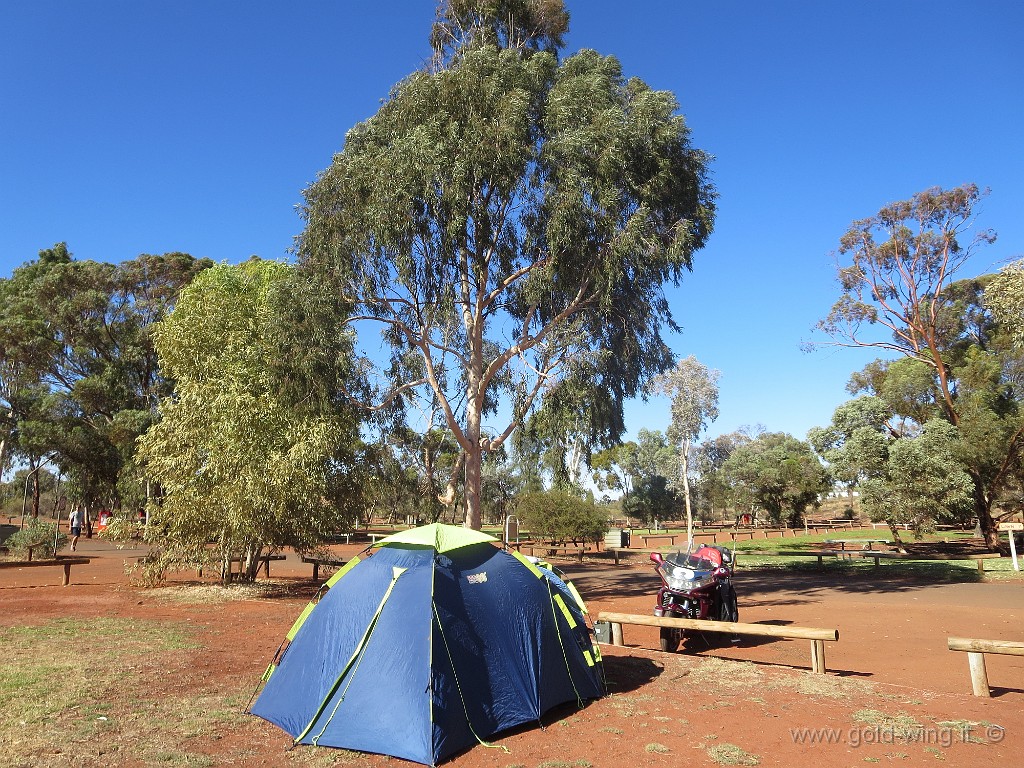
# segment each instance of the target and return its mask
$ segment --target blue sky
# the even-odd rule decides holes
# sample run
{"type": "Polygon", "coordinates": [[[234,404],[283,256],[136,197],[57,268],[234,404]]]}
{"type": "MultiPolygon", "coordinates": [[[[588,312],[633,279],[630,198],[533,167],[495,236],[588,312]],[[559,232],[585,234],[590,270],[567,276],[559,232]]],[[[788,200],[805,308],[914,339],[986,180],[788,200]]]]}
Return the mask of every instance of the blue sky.
{"type": "MultiPolygon", "coordinates": [[[[716,156],[712,171],[720,195],[717,228],[690,275],[670,296],[682,333],[670,339],[679,356],[693,355],[721,373],[721,415],[709,435],[757,424],[803,438],[810,427],[825,424],[845,394],[847,376],[875,356],[852,350],[799,351],[836,296],[833,252],[849,223],[930,186],[950,187],[969,182],[991,188],[979,224],[997,230],[1000,239],[971,262],[964,276],[992,271],[1008,259],[1024,256],[1024,72],[1024,5],[1010,1],[861,0],[846,2],[655,1],[567,0],[572,19],[567,53],[586,47],[619,57],[625,73],[676,94],[697,146],[716,156]]],[[[248,257],[285,258],[302,225],[295,211],[303,190],[328,163],[351,125],[372,115],[393,84],[425,62],[434,7],[432,0],[393,3],[111,0],[2,0],[0,9],[0,276],[58,241],[66,241],[77,258],[120,262],[142,253],[184,252],[235,263],[248,257]]],[[[626,416],[630,430],[666,428],[668,402],[632,403],[626,416]]]]}

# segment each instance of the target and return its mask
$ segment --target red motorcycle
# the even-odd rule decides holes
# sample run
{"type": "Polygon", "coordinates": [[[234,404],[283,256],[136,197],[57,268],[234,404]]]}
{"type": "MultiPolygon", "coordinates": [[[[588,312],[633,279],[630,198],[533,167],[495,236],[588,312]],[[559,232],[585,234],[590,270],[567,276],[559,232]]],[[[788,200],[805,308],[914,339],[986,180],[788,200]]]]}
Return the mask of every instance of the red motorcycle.
{"type": "MultiPolygon", "coordinates": [[[[658,616],[734,622],[739,621],[736,594],[732,584],[733,568],[733,554],[729,548],[705,545],[692,552],[678,552],[665,557],[656,551],[650,554],[662,583],[653,615],[658,616]]],[[[685,629],[660,628],[660,646],[662,651],[675,652],[685,636],[685,629]]]]}

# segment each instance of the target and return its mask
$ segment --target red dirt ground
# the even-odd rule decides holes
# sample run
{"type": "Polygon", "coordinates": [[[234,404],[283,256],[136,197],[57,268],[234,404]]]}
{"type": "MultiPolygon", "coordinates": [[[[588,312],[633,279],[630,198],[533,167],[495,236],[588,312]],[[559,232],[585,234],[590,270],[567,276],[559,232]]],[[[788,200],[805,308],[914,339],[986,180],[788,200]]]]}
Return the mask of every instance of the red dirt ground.
{"type": "MultiPolygon", "coordinates": [[[[785,765],[813,763],[819,768],[870,764],[1016,766],[1024,749],[1024,658],[988,656],[992,699],[972,696],[966,655],[945,649],[950,635],[1024,641],[1024,580],[935,585],[887,575],[884,567],[848,575],[741,570],[736,578],[741,620],[840,629],[840,642],[826,644],[827,676],[811,675],[809,642],[749,638],[742,645],[710,647],[695,637],[684,654],[657,652],[657,629],[625,626],[625,648],[603,647],[610,695],[579,710],[572,705],[546,715],[544,728],[530,727],[497,736],[493,743],[508,750],[475,747],[446,763],[453,768],[571,768],[588,766],[675,766],[687,763],[785,765]],[[829,729],[829,743],[800,743],[800,729],[829,729]],[[902,732],[892,724],[911,724],[902,732]]],[[[292,556],[272,566],[272,579],[290,590],[290,597],[202,603],[166,601],[153,592],[128,585],[122,561],[139,552],[119,551],[103,540],[81,540],[78,553],[95,559],[72,570],[72,586],[61,588],[59,568],[0,569],[0,626],[34,625],[59,617],[113,617],[191,622],[205,648],[162,677],[146,681],[146,697],[225,695],[251,690],[312,591],[311,568],[292,556]]],[[[254,766],[413,765],[397,759],[300,748],[286,754],[291,738],[275,727],[254,717],[239,723],[215,722],[187,744],[190,752],[209,756],[209,764],[254,766]]],[[[558,563],[575,582],[593,614],[603,609],[649,614],[658,582],[651,567],[639,560],[629,565],[558,563]]],[[[23,765],[141,766],[126,749],[100,759],[62,744],[59,761],[44,754],[29,758],[23,765]]],[[[347,557],[361,548],[354,545],[335,549],[347,557]]],[[[171,584],[197,583],[187,573],[171,584]]]]}

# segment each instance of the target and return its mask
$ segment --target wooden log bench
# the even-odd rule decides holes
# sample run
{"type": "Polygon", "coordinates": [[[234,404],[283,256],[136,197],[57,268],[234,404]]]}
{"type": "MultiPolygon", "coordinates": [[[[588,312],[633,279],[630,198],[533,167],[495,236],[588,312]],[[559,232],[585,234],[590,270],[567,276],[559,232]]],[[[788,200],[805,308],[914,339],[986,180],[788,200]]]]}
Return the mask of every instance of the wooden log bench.
{"type": "Polygon", "coordinates": [[[662,552],[662,549],[650,548],[639,548],[617,547],[606,547],[603,553],[596,554],[611,554],[614,560],[614,565],[620,565],[622,555],[649,555],[653,552],[662,552]]]}
{"type": "Polygon", "coordinates": [[[1024,656],[1024,642],[1004,641],[999,641],[953,637],[948,637],[947,646],[949,650],[964,652],[968,654],[969,667],[974,695],[981,697],[990,697],[991,693],[988,681],[985,659],[985,653],[1003,655],[1024,656]]]}
{"type": "Polygon", "coordinates": [[[729,534],[731,541],[737,541],[743,538],[749,540],[753,540],[755,535],[755,530],[750,529],[748,530],[740,530],[730,531],[729,534]]]}
{"type": "Polygon", "coordinates": [[[675,539],[681,534],[638,534],[639,538],[643,539],[645,547],[648,546],[650,541],[656,539],[668,539],[669,544],[672,545],[675,543],[675,539]]]}
{"type": "Polygon", "coordinates": [[[809,640],[811,644],[811,668],[813,672],[822,674],[826,673],[824,645],[825,641],[836,642],[839,638],[839,629],[824,629],[790,626],[713,621],[693,619],[619,613],[602,611],[596,616],[595,621],[604,621],[611,625],[612,645],[623,646],[622,625],[627,624],[694,630],[701,632],[706,632],[800,640],[809,640]]]}
{"type": "Polygon", "coordinates": [[[320,567],[339,568],[343,566],[346,561],[342,558],[338,558],[326,557],[322,558],[302,556],[301,562],[313,565],[312,576],[313,581],[319,581],[319,571],[320,567]]]}
{"type": "Polygon", "coordinates": [[[35,567],[46,567],[51,566],[63,568],[62,586],[68,586],[70,583],[70,574],[72,565],[81,565],[88,564],[92,558],[82,557],[59,557],[52,560],[12,561],[4,561],[0,562],[0,569],[35,567]]]}
{"type": "MultiPolygon", "coordinates": [[[[574,554],[581,564],[583,561],[584,553],[590,549],[585,545],[577,545],[567,546],[540,544],[535,543],[524,546],[530,550],[531,556],[554,556],[560,553],[569,554],[574,554]]],[[[519,547],[521,551],[525,547],[519,547]]]]}
{"type": "Polygon", "coordinates": [[[980,553],[972,555],[956,554],[936,554],[930,555],[896,552],[870,551],[864,550],[855,553],[863,558],[873,558],[875,566],[879,566],[881,560],[933,561],[964,560],[975,560],[979,573],[984,573],[984,560],[1001,558],[1000,553],[980,553]]]}
{"type": "Polygon", "coordinates": [[[762,556],[767,557],[816,557],[818,564],[823,566],[825,557],[844,558],[849,559],[860,555],[862,553],[855,551],[846,551],[838,549],[825,549],[821,550],[795,550],[791,551],[761,550],[738,550],[733,553],[737,562],[741,553],[745,558],[762,556]]]}

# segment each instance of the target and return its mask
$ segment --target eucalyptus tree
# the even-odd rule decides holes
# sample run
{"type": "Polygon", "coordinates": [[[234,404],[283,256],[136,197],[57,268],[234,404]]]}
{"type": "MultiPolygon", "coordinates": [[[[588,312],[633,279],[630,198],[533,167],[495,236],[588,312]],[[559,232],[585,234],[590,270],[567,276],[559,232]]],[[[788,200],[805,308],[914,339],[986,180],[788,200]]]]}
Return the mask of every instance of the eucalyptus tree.
{"type": "Polygon", "coordinates": [[[582,376],[573,375],[547,389],[539,406],[530,414],[516,434],[515,441],[521,453],[528,443],[536,455],[551,485],[556,488],[579,495],[585,495],[585,471],[591,464],[596,447],[614,442],[613,435],[618,435],[624,427],[611,425],[622,419],[608,392],[582,376]]]}
{"type": "Polygon", "coordinates": [[[884,462],[880,472],[874,472],[860,483],[862,504],[873,520],[887,520],[898,542],[899,537],[897,525],[909,525],[917,535],[932,529],[937,521],[961,525],[970,519],[973,509],[972,482],[957,454],[961,437],[957,429],[947,421],[936,417],[924,424],[919,434],[912,437],[891,440],[884,455],[884,462]]]}
{"type": "Polygon", "coordinates": [[[593,482],[601,490],[616,490],[622,492],[621,504],[624,514],[650,523],[672,519],[677,513],[679,498],[670,479],[675,469],[675,454],[664,433],[656,430],[640,429],[637,435],[637,439],[602,450],[593,456],[591,462],[593,482]]]}
{"type": "Polygon", "coordinates": [[[834,410],[831,424],[825,427],[814,427],[808,433],[808,440],[815,451],[828,465],[834,480],[850,490],[854,490],[865,481],[882,474],[888,457],[888,446],[899,434],[888,424],[893,415],[891,407],[886,404],[882,398],[874,396],[862,396],[841,405],[834,410]]]}
{"type": "Polygon", "coordinates": [[[622,500],[628,498],[634,487],[637,464],[638,445],[633,441],[629,441],[600,450],[591,457],[592,481],[599,490],[605,491],[620,492],[622,500]]]}
{"type": "Polygon", "coordinates": [[[779,523],[786,519],[790,525],[798,525],[807,508],[818,504],[819,496],[831,489],[831,479],[809,444],[785,433],[763,433],[736,448],[723,465],[723,473],[736,495],[765,510],[773,522],[779,523]]]}
{"type": "Polygon", "coordinates": [[[753,437],[750,430],[745,429],[707,439],[698,445],[694,453],[694,466],[698,479],[697,487],[699,504],[706,508],[708,516],[714,520],[716,516],[716,510],[720,510],[723,521],[729,506],[733,501],[730,485],[724,476],[723,469],[726,461],[738,447],[750,441],[753,437]]]}
{"type": "Polygon", "coordinates": [[[201,274],[184,292],[174,312],[156,325],[155,338],[162,369],[176,381],[174,395],[160,401],[160,420],[140,439],[140,460],[164,492],[158,504],[151,504],[147,540],[157,548],[150,564],[155,575],[171,565],[202,564],[208,540],[217,542],[216,553],[225,574],[231,557],[243,557],[245,577],[253,578],[262,552],[286,546],[308,551],[337,530],[347,530],[361,505],[359,421],[338,401],[338,383],[350,362],[349,340],[334,327],[324,326],[325,315],[314,326],[295,321],[297,308],[310,306],[305,293],[295,284],[292,266],[254,259],[238,266],[218,265],[201,274]]]}
{"type": "Polygon", "coordinates": [[[692,543],[693,529],[693,520],[690,484],[690,453],[701,433],[718,415],[718,380],[720,372],[708,368],[691,355],[677,363],[673,369],[654,378],[650,384],[648,391],[670,397],[671,420],[668,432],[668,439],[676,450],[677,468],[672,477],[673,482],[677,489],[681,489],[685,506],[688,542],[692,543]]]}
{"type": "Polygon", "coordinates": [[[654,525],[658,522],[674,519],[677,515],[680,500],[668,478],[663,475],[648,475],[639,480],[632,494],[624,499],[622,505],[623,511],[628,518],[636,518],[646,525],[654,525]]]}
{"type": "Polygon", "coordinates": [[[15,269],[11,279],[0,280],[0,393],[7,430],[4,450],[10,446],[30,462],[45,456],[53,460],[87,504],[116,501],[118,485],[131,464],[136,439],[155,419],[157,401],[171,390],[159,368],[150,333],[152,324],[172,308],[182,287],[213,262],[184,254],[144,255],[120,264],[75,260],[64,242],[39,252],[38,258],[15,269]]]}
{"type": "Polygon", "coordinates": [[[381,328],[391,359],[373,368],[380,374],[374,398],[355,398],[374,409],[414,396],[439,399],[448,427],[465,456],[466,526],[479,528],[481,471],[484,454],[498,449],[563,381],[587,381],[608,400],[600,439],[611,445],[623,433],[622,403],[673,362],[660,330],[673,319],[662,287],[680,280],[712,231],[715,193],[706,175],[710,157],[691,145],[689,131],[673,95],[624,76],[618,60],[589,50],[558,60],[568,19],[561,0],[497,0],[491,4],[453,0],[442,4],[432,35],[436,53],[429,65],[400,82],[376,114],[350,130],[331,165],[304,194],[305,229],[299,241],[300,266],[332,281],[354,308],[349,324],[357,328],[381,328]],[[492,431],[484,427],[489,412],[501,420],[492,431]]]}
{"type": "Polygon", "coordinates": [[[956,277],[979,248],[996,240],[992,231],[975,229],[977,205],[984,194],[973,184],[948,190],[930,189],[884,207],[874,216],[854,222],[841,240],[839,253],[850,261],[839,269],[841,295],[819,327],[838,345],[880,349],[898,358],[894,361],[878,361],[852,382],[852,389],[882,396],[896,409],[901,398],[906,407],[901,415],[920,428],[932,418],[941,417],[959,431],[957,454],[972,482],[974,511],[989,547],[998,546],[996,516],[1011,510],[996,511],[1006,502],[1013,503],[1013,490],[1020,485],[1024,424],[1013,382],[1007,374],[1017,366],[1008,358],[1001,331],[982,299],[987,278],[961,280],[956,277]],[[897,365],[901,358],[913,361],[913,365],[897,365]]]}

